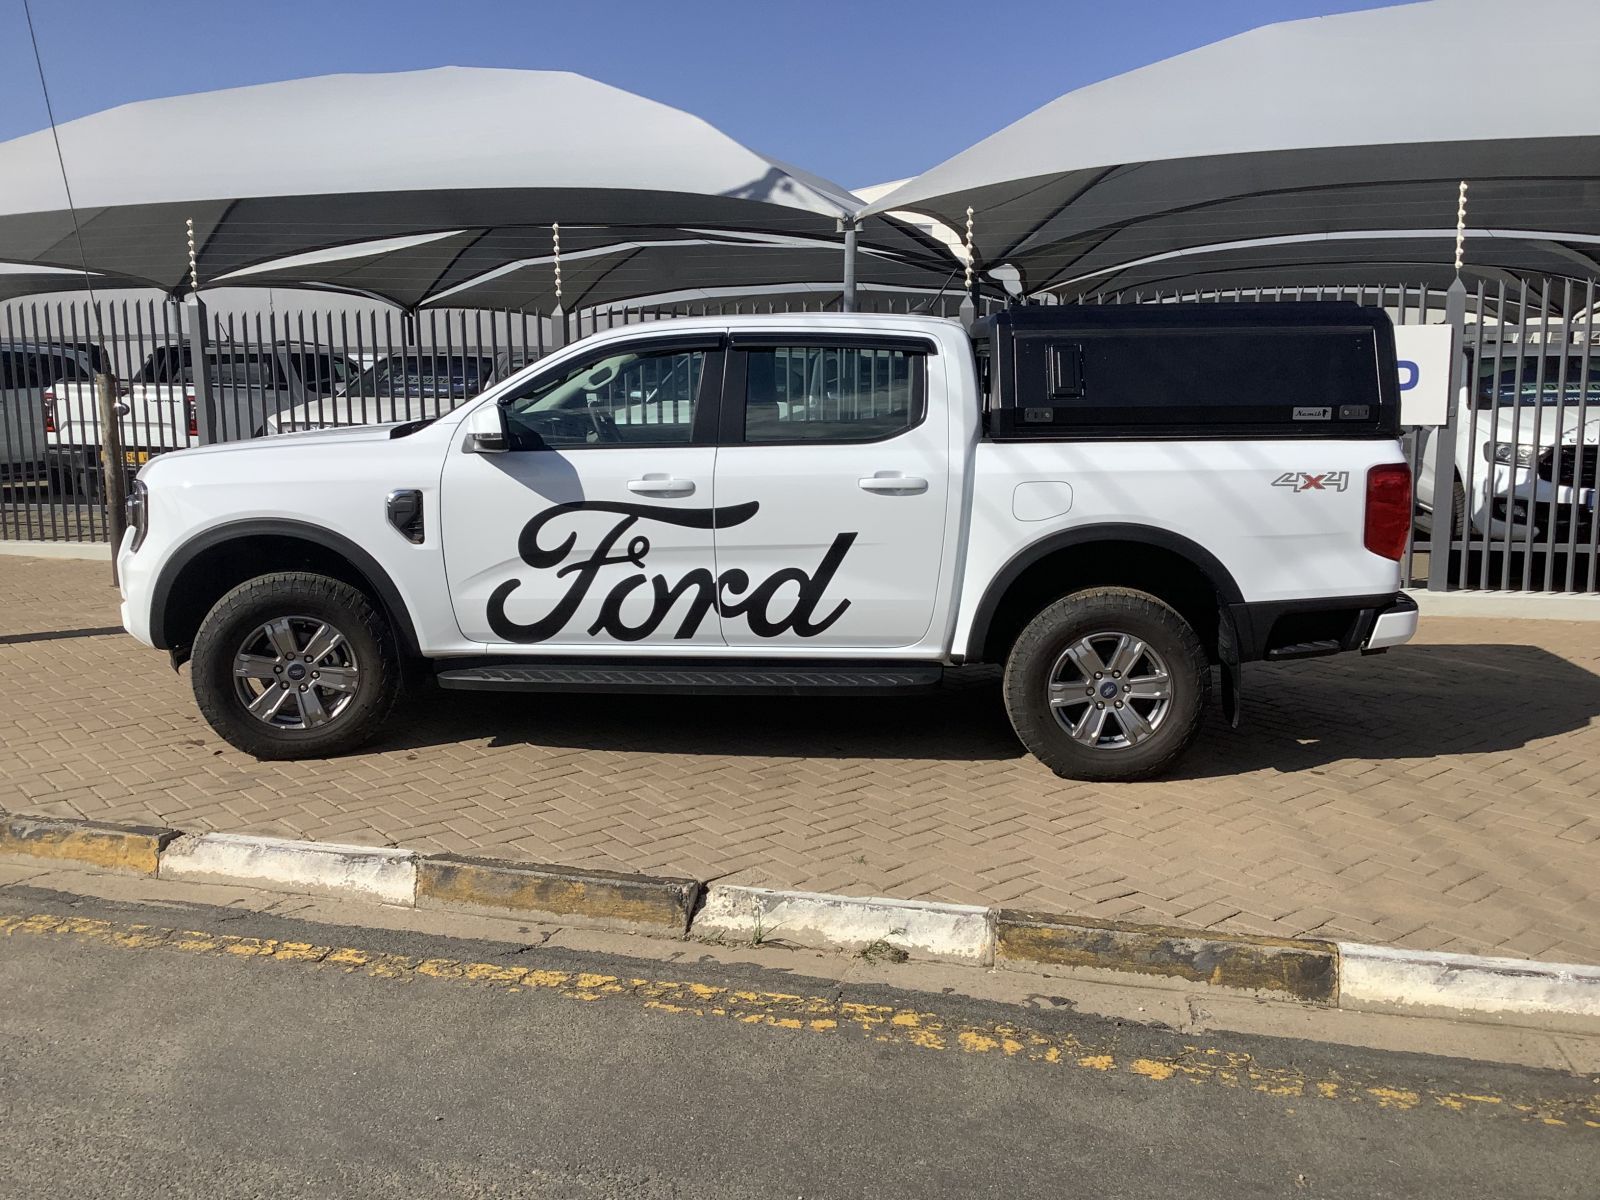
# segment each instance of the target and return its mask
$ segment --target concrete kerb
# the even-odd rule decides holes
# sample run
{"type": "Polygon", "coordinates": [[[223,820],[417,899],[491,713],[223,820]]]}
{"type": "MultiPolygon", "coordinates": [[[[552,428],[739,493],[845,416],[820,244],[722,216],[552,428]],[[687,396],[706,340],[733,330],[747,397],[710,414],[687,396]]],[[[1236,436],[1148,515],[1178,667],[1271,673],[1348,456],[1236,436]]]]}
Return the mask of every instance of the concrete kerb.
{"type": "Polygon", "coordinates": [[[161,852],[180,835],[177,830],[133,825],[119,825],[83,820],[73,820],[0,813],[0,856],[59,861],[126,873],[156,876],[161,852]]]}
{"type": "Polygon", "coordinates": [[[450,909],[501,916],[514,914],[545,923],[572,924],[681,937],[686,933],[702,885],[696,880],[642,876],[455,855],[436,855],[417,858],[415,892],[417,908],[450,909]]]}
{"type": "Polygon", "coordinates": [[[860,952],[878,946],[885,955],[904,954],[932,960],[987,965],[992,962],[994,941],[992,910],[977,906],[845,896],[714,884],[707,889],[705,904],[692,923],[693,935],[756,944],[765,942],[860,952]]]}
{"type": "Polygon", "coordinates": [[[1335,943],[1309,939],[1279,939],[1003,910],[995,915],[996,966],[1056,966],[1175,978],[1194,983],[1269,994],[1328,1006],[1339,999],[1340,959],[1335,943]]]}
{"type": "Polygon", "coordinates": [[[1600,1020],[1600,967],[1439,953],[1316,939],[1279,939],[929,902],[785,891],[443,854],[427,855],[408,850],[226,834],[184,834],[168,829],[0,813],[0,856],[184,880],[241,883],[270,890],[318,893],[406,907],[521,916],[538,923],[580,925],[675,938],[688,936],[751,944],[789,945],[1016,970],[1063,970],[1101,978],[1162,977],[1172,985],[1216,987],[1265,999],[1355,1010],[1453,1016],[1531,1024],[1543,1019],[1600,1020]]]}
{"type": "Polygon", "coordinates": [[[365,900],[410,906],[415,902],[417,871],[415,854],[406,850],[215,833],[181,836],[167,846],[160,860],[159,877],[208,882],[241,882],[271,890],[343,895],[365,900]]]}

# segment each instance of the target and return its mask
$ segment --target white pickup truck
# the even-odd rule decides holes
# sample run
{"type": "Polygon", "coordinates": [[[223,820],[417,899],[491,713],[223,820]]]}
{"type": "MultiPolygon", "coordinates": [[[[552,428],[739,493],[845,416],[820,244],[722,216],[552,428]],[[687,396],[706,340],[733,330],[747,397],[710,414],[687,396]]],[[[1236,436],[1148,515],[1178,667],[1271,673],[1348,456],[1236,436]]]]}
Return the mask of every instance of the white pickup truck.
{"type": "Polygon", "coordinates": [[[1400,448],[1393,332],[1382,312],[1341,304],[1019,308],[966,328],[933,317],[823,314],[688,318],[603,332],[543,359],[436,420],[295,434],[173,453],[145,465],[129,499],[130,527],[118,555],[125,627],[140,641],[189,660],[199,707],[224,739],[261,758],[315,757],[350,749],[382,728],[406,676],[457,689],[862,695],[937,687],[946,671],[977,663],[1004,664],[1004,702],[1022,743],[1062,776],[1103,780],[1140,778],[1167,768],[1196,736],[1217,664],[1227,711],[1236,722],[1241,663],[1397,646],[1412,637],[1418,617],[1398,571],[1412,514],[1411,479],[1400,448]]]}

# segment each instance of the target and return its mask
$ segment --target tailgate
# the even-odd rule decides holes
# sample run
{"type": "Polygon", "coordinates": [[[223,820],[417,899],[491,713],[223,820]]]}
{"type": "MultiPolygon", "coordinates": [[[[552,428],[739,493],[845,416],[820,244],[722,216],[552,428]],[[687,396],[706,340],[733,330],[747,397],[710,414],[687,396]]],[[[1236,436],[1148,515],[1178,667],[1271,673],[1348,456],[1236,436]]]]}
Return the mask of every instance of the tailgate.
{"type": "MultiPolygon", "coordinates": [[[[117,401],[122,445],[136,463],[144,460],[151,453],[194,445],[191,400],[185,388],[165,385],[135,384],[119,386],[117,401]]],[[[59,384],[45,393],[49,423],[47,437],[51,445],[66,447],[97,447],[100,441],[97,398],[92,384],[59,384]]]]}

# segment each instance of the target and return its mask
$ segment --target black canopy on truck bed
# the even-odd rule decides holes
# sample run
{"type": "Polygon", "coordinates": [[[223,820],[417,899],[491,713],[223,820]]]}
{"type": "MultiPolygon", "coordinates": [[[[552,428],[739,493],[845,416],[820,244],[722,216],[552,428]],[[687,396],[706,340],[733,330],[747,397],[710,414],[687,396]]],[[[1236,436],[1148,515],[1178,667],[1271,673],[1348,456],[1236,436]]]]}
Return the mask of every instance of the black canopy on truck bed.
{"type": "Polygon", "coordinates": [[[1079,305],[1014,308],[976,322],[973,333],[984,397],[986,431],[994,440],[1131,437],[1232,438],[1394,438],[1399,433],[1399,384],[1392,325],[1384,311],[1347,302],[1267,302],[1257,303],[1079,305]]]}

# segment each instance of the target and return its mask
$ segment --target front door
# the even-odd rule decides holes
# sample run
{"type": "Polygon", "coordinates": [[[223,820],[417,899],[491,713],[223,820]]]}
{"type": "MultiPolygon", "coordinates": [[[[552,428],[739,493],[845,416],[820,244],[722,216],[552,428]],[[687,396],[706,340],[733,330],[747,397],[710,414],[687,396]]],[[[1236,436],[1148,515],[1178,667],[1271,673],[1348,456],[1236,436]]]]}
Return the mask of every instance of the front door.
{"type": "Polygon", "coordinates": [[[729,646],[891,650],[918,644],[930,627],[937,600],[947,517],[949,453],[942,366],[925,340],[781,335],[766,339],[736,336],[722,408],[720,448],[716,467],[717,501],[725,509],[754,504],[759,511],[739,524],[718,523],[717,548],[724,636],[729,646]]]}
{"type": "Polygon", "coordinates": [[[511,651],[566,648],[592,652],[608,646],[722,646],[715,596],[713,535],[714,397],[721,383],[720,338],[663,338],[598,348],[582,358],[550,369],[501,399],[510,449],[488,454],[452,449],[440,485],[446,574],[462,635],[511,651]]]}

